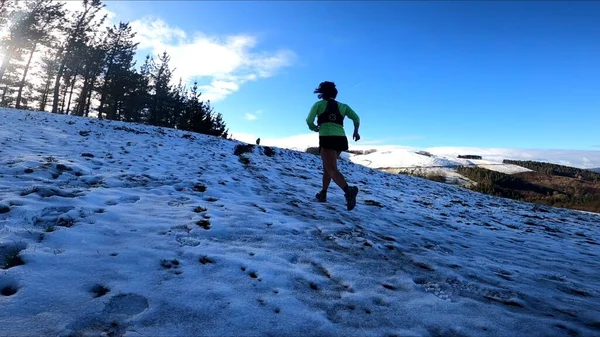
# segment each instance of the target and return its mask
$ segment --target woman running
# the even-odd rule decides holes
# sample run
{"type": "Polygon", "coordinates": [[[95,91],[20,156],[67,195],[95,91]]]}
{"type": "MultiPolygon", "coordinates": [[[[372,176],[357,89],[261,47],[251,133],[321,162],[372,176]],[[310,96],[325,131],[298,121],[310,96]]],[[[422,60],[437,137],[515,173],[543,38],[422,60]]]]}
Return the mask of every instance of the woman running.
{"type": "Polygon", "coordinates": [[[322,190],[316,194],[317,201],[325,202],[328,188],[332,179],[344,191],[348,210],[352,210],[356,204],[356,197],[359,189],[355,186],[349,186],[344,177],[338,170],[337,165],[337,159],[342,151],[348,150],[348,142],[343,125],[344,119],[346,116],[352,120],[354,124],[353,140],[357,141],[361,138],[358,132],[359,128],[360,120],[357,114],[346,104],[336,101],[338,90],[333,82],[326,81],[321,83],[314,93],[317,93],[320,100],[313,105],[306,120],[308,126],[312,131],[319,132],[319,152],[321,156],[323,164],[323,169],[322,190]],[[317,125],[314,124],[314,120],[317,116],[317,125]]]}

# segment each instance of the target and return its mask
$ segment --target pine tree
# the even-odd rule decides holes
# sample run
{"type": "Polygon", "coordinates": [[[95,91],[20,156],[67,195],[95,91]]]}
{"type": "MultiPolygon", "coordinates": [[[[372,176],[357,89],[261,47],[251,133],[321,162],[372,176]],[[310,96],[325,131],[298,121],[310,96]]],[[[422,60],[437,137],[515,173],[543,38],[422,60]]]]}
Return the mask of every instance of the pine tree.
{"type": "Polygon", "coordinates": [[[121,119],[119,106],[123,104],[123,100],[130,86],[134,84],[131,72],[135,64],[133,60],[137,46],[133,41],[135,34],[128,23],[120,22],[118,26],[109,27],[107,30],[107,39],[105,47],[106,51],[106,57],[103,67],[103,84],[100,91],[99,118],[102,119],[102,115],[106,112],[108,119],[121,119]]]}
{"type": "Polygon", "coordinates": [[[35,74],[36,77],[41,79],[41,83],[34,87],[34,92],[36,92],[34,98],[38,103],[39,101],[38,108],[41,111],[45,111],[49,101],[49,97],[53,80],[56,75],[58,67],[58,62],[55,56],[51,54],[52,50],[51,48],[47,55],[43,56],[41,60],[41,70],[35,74]]]}
{"type": "MultiPolygon", "coordinates": [[[[82,46],[88,42],[88,33],[96,28],[98,24],[94,25],[95,20],[98,13],[104,6],[100,0],[83,0],[84,10],[75,14],[75,21],[65,28],[65,32],[67,37],[63,44],[59,47],[57,54],[59,66],[54,81],[52,109],[53,113],[59,113],[59,102],[61,85],[61,81],[65,76],[65,82],[64,89],[74,88],[76,78],[81,66],[79,58],[83,48],[82,46]]],[[[62,106],[61,111],[64,111],[64,104],[66,93],[63,93],[62,106]]],[[[104,19],[102,17],[100,24],[104,19]]]]}
{"type": "Polygon", "coordinates": [[[37,5],[33,10],[31,15],[35,17],[35,21],[31,25],[28,35],[28,42],[31,46],[28,59],[22,74],[21,80],[18,86],[18,91],[16,101],[15,108],[19,109],[21,105],[23,90],[27,84],[26,80],[28,75],[29,71],[34,55],[37,51],[39,45],[47,45],[51,38],[49,32],[53,31],[60,19],[64,18],[65,13],[62,9],[64,3],[56,3],[49,0],[37,1],[37,5]]]}
{"type": "Polygon", "coordinates": [[[132,69],[129,69],[121,78],[125,90],[123,94],[123,99],[118,104],[119,113],[122,119],[129,122],[145,122],[144,115],[146,104],[148,100],[148,83],[146,77],[132,69]]]}
{"type": "Polygon", "coordinates": [[[81,65],[80,67],[83,84],[77,100],[76,108],[73,112],[74,115],[81,116],[89,113],[89,109],[92,93],[95,89],[95,86],[99,76],[102,71],[104,60],[106,56],[106,36],[91,39],[87,44],[83,45],[80,54],[81,65]]]}
{"type": "Polygon", "coordinates": [[[158,63],[151,60],[150,71],[150,86],[151,100],[149,106],[149,118],[148,123],[152,125],[161,126],[169,126],[169,122],[173,111],[174,91],[170,83],[172,78],[172,71],[169,66],[170,57],[165,50],[165,52],[158,56],[158,63]]]}
{"type": "Polygon", "coordinates": [[[210,101],[206,102],[200,100],[201,93],[198,92],[198,87],[197,82],[194,82],[191,92],[186,93],[185,97],[181,117],[178,122],[177,128],[184,130],[227,138],[228,132],[222,114],[215,114],[212,107],[210,105],[210,101]]]}

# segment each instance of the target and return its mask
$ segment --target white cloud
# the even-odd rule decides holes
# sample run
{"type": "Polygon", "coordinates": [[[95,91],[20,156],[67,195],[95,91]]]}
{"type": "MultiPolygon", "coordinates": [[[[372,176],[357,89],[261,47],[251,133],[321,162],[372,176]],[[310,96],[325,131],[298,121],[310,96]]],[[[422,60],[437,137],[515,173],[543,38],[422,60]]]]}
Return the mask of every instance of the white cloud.
{"type": "Polygon", "coordinates": [[[246,113],[245,115],[245,119],[248,120],[252,121],[258,119],[258,115],[262,114],[263,111],[261,110],[259,110],[254,113],[246,113]]]}
{"type": "Polygon", "coordinates": [[[240,141],[252,144],[254,144],[257,138],[261,137],[261,145],[292,149],[304,151],[307,147],[314,147],[318,146],[318,133],[313,133],[297,135],[287,137],[277,138],[262,137],[256,134],[238,133],[232,131],[231,133],[233,138],[240,141]]]}
{"type": "Polygon", "coordinates": [[[563,150],[541,149],[526,149],[504,148],[488,148],[466,147],[432,147],[425,150],[437,155],[450,156],[456,157],[460,154],[468,154],[479,155],[488,160],[501,162],[503,159],[540,161],[581,168],[591,168],[600,167],[600,151],[596,150],[563,150]]]}
{"type": "Polygon", "coordinates": [[[175,68],[174,75],[174,81],[178,81],[180,77],[185,81],[198,80],[209,84],[199,85],[203,98],[213,102],[218,101],[239,90],[241,85],[247,82],[274,76],[278,70],[291,65],[295,57],[293,51],[285,50],[255,52],[258,42],[255,37],[247,34],[240,34],[221,37],[217,36],[208,36],[197,31],[191,35],[179,28],[171,26],[160,18],[145,18],[131,22],[132,27],[137,33],[136,37],[140,50],[150,50],[153,55],[160,54],[165,51],[171,56],[171,67],[175,68]]]}

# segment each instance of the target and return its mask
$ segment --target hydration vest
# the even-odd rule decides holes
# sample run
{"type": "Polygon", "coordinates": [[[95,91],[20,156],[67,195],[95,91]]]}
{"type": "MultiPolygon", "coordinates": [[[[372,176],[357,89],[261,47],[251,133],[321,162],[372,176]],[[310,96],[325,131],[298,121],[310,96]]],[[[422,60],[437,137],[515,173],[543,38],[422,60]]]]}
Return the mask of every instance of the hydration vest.
{"type": "Polygon", "coordinates": [[[327,99],[327,106],[324,112],[319,115],[317,121],[317,125],[321,125],[324,123],[334,123],[343,126],[344,116],[340,113],[338,103],[333,99],[327,99]]]}

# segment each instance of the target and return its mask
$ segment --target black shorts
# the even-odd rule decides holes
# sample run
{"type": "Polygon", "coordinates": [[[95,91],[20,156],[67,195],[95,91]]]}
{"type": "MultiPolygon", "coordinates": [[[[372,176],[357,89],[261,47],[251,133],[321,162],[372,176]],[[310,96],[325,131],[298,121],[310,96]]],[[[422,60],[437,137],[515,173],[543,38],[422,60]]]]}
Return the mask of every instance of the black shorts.
{"type": "Polygon", "coordinates": [[[319,136],[319,154],[321,151],[321,149],[328,149],[337,151],[338,155],[343,151],[345,151],[349,149],[347,137],[345,136],[319,136]]]}

